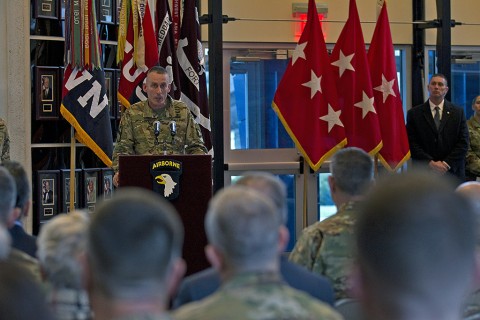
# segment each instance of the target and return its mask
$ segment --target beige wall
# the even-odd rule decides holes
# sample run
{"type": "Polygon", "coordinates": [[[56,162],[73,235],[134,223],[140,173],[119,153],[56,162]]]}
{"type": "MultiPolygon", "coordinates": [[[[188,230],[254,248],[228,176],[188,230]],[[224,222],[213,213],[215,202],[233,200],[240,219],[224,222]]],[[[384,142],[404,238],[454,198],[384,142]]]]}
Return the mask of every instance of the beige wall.
{"type": "MultiPolygon", "coordinates": [[[[234,21],[224,25],[224,41],[231,42],[295,42],[293,34],[293,22],[266,22],[234,21]]],[[[308,3],[304,0],[223,0],[223,14],[231,17],[240,18],[265,19],[292,19],[292,3],[308,3]]],[[[327,35],[327,43],[333,43],[337,40],[340,33],[348,16],[349,0],[321,0],[316,3],[328,4],[328,20],[341,21],[324,23],[324,31],[327,35]]],[[[365,40],[368,44],[371,39],[375,25],[374,23],[362,23],[364,22],[376,22],[376,0],[356,0],[365,40]]],[[[388,4],[389,17],[391,22],[412,22],[411,5],[407,0],[390,0],[388,4]]],[[[412,24],[397,24],[391,23],[393,42],[397,44],[412,44],[412,24]]],[[[208,12],[208,0],[202,0],[202,14],[208,12]]],[[[207,40],[208,32],[205,26],[202,31],[203,40],[207,40]]]]}
{"type": "MultiPolygon", "coordinates": [[[[7,28],[6,9],[6,1],[0,1],[0,48],[6,48],[7,41],[6,32],[7,28]]],[[[1,84],[0,89],[0,117],[5,118],[6,116],[6,108],[7,102],[6,97],[7,91],[7,87],[1,84]]],[[[7,51],[0,49],[0,79],[6,79],[7,75],[7,51]]]]}
{"type": "MultiPolygon", "coordinates": [[[[478,6],[480,2],[469,0],[451,0],[451,18],[458,22],[469,23],[480,23],[478,14],[479,10],[478,6]]],[[[472,26],[463,25],[461,26],[457,26],[452,29],[452,45],[465,46],[476,46],[480,45],[480,25],[472,26]]],[[[425,0],[426,6],[426,19],[429,20],[436,19],[437,14],[436,7],[436,0],[425,0]]],[[[436,41],[436,30],[428,30],[426,33],[426,44],[431,45],[435,45],[436,41]]]]}

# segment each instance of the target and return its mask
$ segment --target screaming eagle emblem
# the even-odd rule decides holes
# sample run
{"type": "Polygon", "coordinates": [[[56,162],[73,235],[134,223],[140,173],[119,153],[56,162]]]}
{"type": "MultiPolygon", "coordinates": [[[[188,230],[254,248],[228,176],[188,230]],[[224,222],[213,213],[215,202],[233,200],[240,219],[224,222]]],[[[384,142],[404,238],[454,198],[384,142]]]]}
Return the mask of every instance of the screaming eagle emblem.
{"type": "Polygon", "coordinates": [[[169,200],[175,199],[179,196],[180,188],[179,182],[182,171],[182,162],[175,160],[159,160],[151,162],[150,166],[150,170],[153,180],[153,191],[159,193],[169,200]]]}

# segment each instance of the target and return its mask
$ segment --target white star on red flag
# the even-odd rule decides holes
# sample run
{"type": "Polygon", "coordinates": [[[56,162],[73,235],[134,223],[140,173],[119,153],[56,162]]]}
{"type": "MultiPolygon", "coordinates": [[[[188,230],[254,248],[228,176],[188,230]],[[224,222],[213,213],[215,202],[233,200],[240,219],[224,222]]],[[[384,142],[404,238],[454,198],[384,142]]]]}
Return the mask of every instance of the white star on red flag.
{"type": "Polygon", "coordinates": [[[336,111],[332,108],[330,104],[328,106],[328,114],[319,118],[320,119],[326,121],[328,124],[328,132],[330,132],[335,125],[339,126],[344,127],[344,126],[340,119],[341,111],[341,110],[336,111]]]}
{"type": "Polygon", "coordinates": [[[295,49],[292,55],[292,65],[294,65],[298,58],[306,59],[304,50],[308,42],[303,42],[305,43],[297,44],[295,49]]]}
{"type": "Polygon", "coordinates": [[[361,109],[362,109],[362,119],[370,112],[376,113],[376,111],[374,107],[374,100],[373,95],[370,99],[368,96],[365,91],[363,91],[362,96],[362,101],[358,102],[355,104],[353,105],[355,106],[361,109]]]}
{"type": "Polygon", "coordinates": [[[395,82],[395,78],[394,78],[390,81],[388,81],[385,77],[383,73],[382,74],[382,83],[381,85],[374,88],[374,90],[376,90],[382,92],[383,96],[383,102],[384,104],[389,95],[391,95],[394,97],[396,97],[396,95],[393,89],[393,86],[395,82]]]}
{"type": "Polygon", "coordinates": [[[347,70],[356,71],[351,63],[351,62],[354,56],[354,53],[351,54],[347,56],[345,56],[341,49],[340,51],[339,58],[339,59],[331,63],[333,65],[339,67],[339,76],[340,78],[343,74],[345,70],[347,70]]]}
{"type": "Polygon", "coordinates": [[[302,84],[303,86],[308,87],[311,89],[311,98],[313,98],[317,92],[318,92],[322,93],[321,84],[321,80],[322,76],[317,77],[314,71],[312,69],[311,71],[311,80],[307,82],[302,84]]]}

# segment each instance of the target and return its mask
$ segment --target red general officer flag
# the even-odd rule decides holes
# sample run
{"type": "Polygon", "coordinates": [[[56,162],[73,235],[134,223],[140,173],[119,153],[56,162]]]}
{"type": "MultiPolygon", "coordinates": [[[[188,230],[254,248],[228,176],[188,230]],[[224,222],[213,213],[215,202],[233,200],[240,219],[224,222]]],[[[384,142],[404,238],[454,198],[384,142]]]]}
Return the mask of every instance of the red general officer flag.
{"type": "Polygon", "coordinates": [[[309,0],[308,13],[308,20],[288,66],[275,94],[272,106],[294,142],[313,170],[317,170],[326,159],[346,144],[344,126],[341,120],[341,111],[338,105],[336,89],[331,67],[314,0],[309,0]]]}
{"type": "Polygon", "coordinates": [[[376,26],[368,53],[368,60],[370,68],[376,108],[379,119],[383,145],[379,153],[379,158],[384,166],[389,170],[394,171],[401,167],[410,157],[410,153],[401,98],[398,83],[396,65],[393,46],[386,5],[384,1],[376,26]]]}
{"type": "Polygon", "coordinates": [[[136,6],[131,5],[130,0],[123,0],[120,15],[120,20],[118,45],[118,50],[124,47],[124,52],[117,52],[117,60],[122,60],[120,81],[117,95],[120,102],[126,107],[139,101],[143,101],[147,99],[142,87],[143,82],[149,69],[153,66],[157,65],[159,60],[157,43],[153,23],[151,11],[155,8],[150,8],[149,2],[144,0],[138,0],[144,4],[136,6]],[[125,27],[122,25],[125,21],[125,27]],[[126,31],[121,31],[125,28],[126,31]]]}
{"type": "Polygon", "coordinates": [[[339,95],[339,102],[342,112],[341,119],[345,126],[345,130],[349,146],[359,147],[373,156],[379,151],[382,146],[382,141],[381,137],[378,117],[374,103],[373,92],[370,79],[370,74],[366,54],[364,41],[355,0],[350,0],[349,17],[335,46],[331,56],[332,65],[336,68],[335,76],[339,95]]]}

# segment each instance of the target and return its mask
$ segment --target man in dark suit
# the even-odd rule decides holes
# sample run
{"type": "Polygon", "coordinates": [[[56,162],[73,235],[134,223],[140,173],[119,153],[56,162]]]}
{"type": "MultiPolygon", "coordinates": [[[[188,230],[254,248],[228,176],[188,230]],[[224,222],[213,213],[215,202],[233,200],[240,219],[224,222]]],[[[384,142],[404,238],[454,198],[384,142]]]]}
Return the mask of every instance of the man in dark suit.
{"type": "Polygon", "coordinates": [[[461,181],[465,181],[465,159],[469,141],[468,130],[465,117],[464,110],[455,106],[444,98],[449,89],[446,77],[442,74],[434,74],[429,82],[428,89],[430,96],[428,101],[418,106],[413,107],[407,114],[407,129],[411,153],[411,155],[414,165],[424,165],[436,172],[442,174],[450,173],[461,181]]]}
{"type": "Polygon", "coordinates": [[[22,225],[22,218],[27,217],[31,203],[30,197],[31,193],[31,188],[27,174],[21,164],[15,161],[6,160],[1,165],[5,167],[15,180],[17,195],[15,206],[12,217],[8,224],[9,232],[12,239],[12,247],[24,252],[32,257],[36,257],[37,246],[36,243],[36,237],[26,233],[22,225]]]}
{"type": "MultiPolygon", "coordinates": [[[[321,275],[315,275],[302,267],[289,262],[283,255],[280,260],[280,272],[283,278],[291,287],[305,292],[318,299],[333,306],[334,298],[333,289],[329,281],[321,275]]],[[[215,269],[211,268],[185,278],[181,284],[177,294],[173,301],[173,308],[177,308],[184,304],[202,299],[211,294],[219,288],[221,283],[221,279],[219,274],[215,269]]],[[[244,185],[257,191],[271,199],[274,203],[284,223],[286,222],[287,216],[285,201],[286,197],[285,185],[275,176],[266,172],[247,172],[237,182],[238,185],[244,185]]]]}

